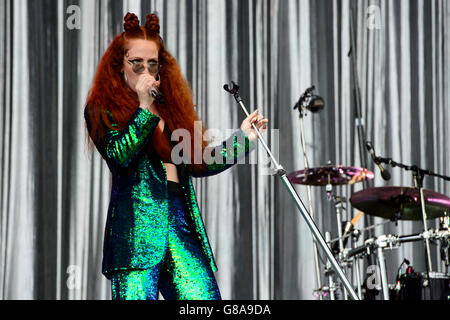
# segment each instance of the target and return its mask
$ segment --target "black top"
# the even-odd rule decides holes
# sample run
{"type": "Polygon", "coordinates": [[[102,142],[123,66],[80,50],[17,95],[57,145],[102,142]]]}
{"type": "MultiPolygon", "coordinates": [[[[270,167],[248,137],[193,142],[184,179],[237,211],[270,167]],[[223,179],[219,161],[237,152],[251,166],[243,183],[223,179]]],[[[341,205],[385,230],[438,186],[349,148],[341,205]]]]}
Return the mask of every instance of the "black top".
{"type": "MultiPolygon", "coordinates": [[[[171,132],[167,125],[165,123],[164,127],[163,132],[166,136],[170,144],[173,146],[173,142],[171,140],[171,132]]],[[[164,163],[169,163],[173,164],[173,163],[170,156],[168,159],[162,159],[164,163]]]]}

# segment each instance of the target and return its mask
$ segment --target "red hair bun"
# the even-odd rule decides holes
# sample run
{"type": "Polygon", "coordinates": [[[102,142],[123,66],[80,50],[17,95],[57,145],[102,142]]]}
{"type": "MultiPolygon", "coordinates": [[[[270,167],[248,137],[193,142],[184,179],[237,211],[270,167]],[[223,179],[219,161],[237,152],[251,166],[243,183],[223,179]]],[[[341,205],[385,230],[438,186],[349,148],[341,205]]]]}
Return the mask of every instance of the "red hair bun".
{"type": "Polygon", "coordinates": [[[128,12],[124,18],[124,26],[125,32],[128,32],[133,30],[134,29],[139,28],[140,24],[138,17],[135,14],[128,12]]]}
{"type": "Polygon", "coordinates": [[[159,18],[158,17],[156,14],[152,13],[153,14],[147,14],[146,16],[146,20],[145,27],[150,33],[154,33],[159,34],[160,32],[159,18]]]}

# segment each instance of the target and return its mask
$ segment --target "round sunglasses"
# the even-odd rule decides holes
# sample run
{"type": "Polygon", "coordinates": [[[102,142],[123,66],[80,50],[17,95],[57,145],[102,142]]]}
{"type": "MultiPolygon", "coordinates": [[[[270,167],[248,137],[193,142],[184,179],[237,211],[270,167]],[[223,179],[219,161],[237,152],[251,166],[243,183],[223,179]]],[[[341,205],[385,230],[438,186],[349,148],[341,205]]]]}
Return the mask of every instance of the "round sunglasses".
{"type": "Polygon", "coordinates": [[[127,61],[132,67],[133,72],[137,73],[135,74],[140,74],[144,72],[147,64],[148,66],[149,73],[154,76],[159,74],[160,71],[162,66],[159,62],[152,60],[147,63],[146,63],[139,59],[135,59],[133,60],[127,60],[127,61]]]}

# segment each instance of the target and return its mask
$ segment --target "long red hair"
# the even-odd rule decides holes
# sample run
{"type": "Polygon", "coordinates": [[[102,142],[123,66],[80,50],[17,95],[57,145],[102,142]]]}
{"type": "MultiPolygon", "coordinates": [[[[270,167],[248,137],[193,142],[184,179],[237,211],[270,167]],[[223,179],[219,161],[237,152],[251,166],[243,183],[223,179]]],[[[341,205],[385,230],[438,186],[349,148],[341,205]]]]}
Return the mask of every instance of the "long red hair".
{"type": "MultiPolygon", "coordinates": [[[[131,90],[126,83],[121,72],[123,65],[123,59],[127,51],[127,40],[142,39],[153,41],[157,44],[159,55],[159,60],[162,65],[160,73],[160,92],[164,95],[166,102],[163,106],[155,103],[157,111],[171,131],[181,128],[188,130],[191,138],[191,164],[194,164],[194,121],[200,121],[194,107],[191,89],[176,60],[167,50],[159,34],[159,18],[154,14],[148,14],[145,27],[141,27],[137,18],[134,14],[128,13],[124,19],[125,31],[115,37],[102,57],[98,65],[91,89],[89,91],[86,103],[90,115],[89,119],[91,128],[89,147],[93,148],[92,141],[101,141],[105,133],[105,123],[108,128],[116,130],[123,130],[139,106],[138,94],[131,90]],[[119,126],[112,126],[111,117],[114,124],[119,126]]],[[[172,148],[170,143],[159,127],[156,127],[145,149],[149,152],[157,152],[161,158],[169,156],[172,148]]],[[[207,145],[207,141],[202,138],[197,144],[201,142],[201,147],[196,149],[202,152],[207,145]]],[[[203,123],[201,135],[203,137],[205,130],[203,123]]]]}

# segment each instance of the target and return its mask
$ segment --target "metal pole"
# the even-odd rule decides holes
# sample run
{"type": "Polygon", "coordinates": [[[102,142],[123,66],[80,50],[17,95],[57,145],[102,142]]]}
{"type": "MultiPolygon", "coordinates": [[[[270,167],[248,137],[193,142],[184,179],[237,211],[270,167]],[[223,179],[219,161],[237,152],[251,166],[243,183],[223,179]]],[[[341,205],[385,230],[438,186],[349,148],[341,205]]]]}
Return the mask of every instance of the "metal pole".
{"type": "Polygon", "coordinates": [[[425,231],[424,234],[426,251],[427,261],[427,267],[428,273],[432,272],[432,266],[431,255],[429,237],[429,233],[427,223],[427,217],[425,209],[424,188],[420,186],[420,190],[421,206],[423,223],[425,231]]]}
{"type": "Polygon", "coordinates": [[[387,275],[383,247],[379,246],[377,248],[377,256],[379,264],[381,276],[382,289],[383,295],[384,300],[389,300],[389,293],[387,275]]]}
{"type": "Polygon", "coordinates": [[[429,273],[432,272],[432,267],[431,254],[429,240],[429,233],[427,223],[427,216],[425,208],[425,201],[424,194],[423,181],[424,175],[418,169],[414,174],[414,181],[417,189],[419,188],[420,199],[422,218],[424,229],[425,246],[426,256],[427,278],[429,273]]]}
{"type": "MultiPolygon", "coordinates": [[[[341,199],[337,197],[335,200],[336,215],[338,232],[339,242],[339,258],[343,257],[344,246],[342,236],[342,222],[341,211],[342,203],[341,199]]],[[[344,300],[348,300],[348,295],[346,290],[344,287],[344,300]]]]}
{"type": "MultiPolygon", "coordinates": [[[[319,257],[317,245],[316,241],[313,236],[313,249],[315,265],[316,275],[317,288],[319,289],[319,300],[323,299],[321,292],[322,285],[320,269],[319,257]]],[[[300,125],[301,141],[303,152],[305,170],[309,170],[309,162],[306,153],[305,137],[304,130],[304,119],[303,114],[300,118],[300,125]]],[[[313,220],[314,218],[314,213],[312,203],[311,186],[307,184],[307,190],[309,205],[310,213],[313,220]]],[[[300,110],[301,114],[304,110],[300,110]]]]}
{"type": "MultiPolygon", "coordinates": [[[[330,291],[330,300],[335,300],[334,289],[335,285],[334,287],[333,275],[332,272],[330,272],[328,270],[329,293],[330,291]]],[[[330,232],[325,232],[325,238],[327,243],[330,244],[331,236],[330,232]]],[[[329,261],[327,261],[326,268],[329,269],[330,269],[331,265],[329,261]]]]}
{"type": "MultiPolygon", "coordinates": [[[[357,290],[359,299],[361,299],[362,295],[362,291],[361,287],[362,287],[361,281],[360,270],[360,262],[357,254],[353,258],[353,265],[355,268],[356,277],[357,283],[357,290]]],[[[352,238],[353,244],[353,248],[356,249],[357,247],[357,240],[352,238]]]]}

